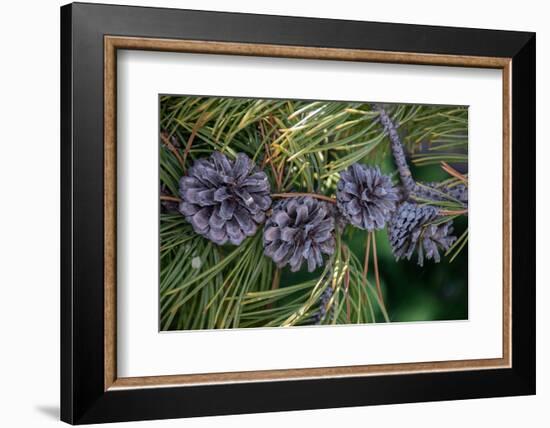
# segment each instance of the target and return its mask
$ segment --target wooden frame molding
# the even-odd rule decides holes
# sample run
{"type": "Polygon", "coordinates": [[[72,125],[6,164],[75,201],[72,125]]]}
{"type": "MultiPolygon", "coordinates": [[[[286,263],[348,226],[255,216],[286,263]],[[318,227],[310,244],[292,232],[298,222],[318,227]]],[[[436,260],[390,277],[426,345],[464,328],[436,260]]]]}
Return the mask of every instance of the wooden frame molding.
{"type": "Polygon", "coordinates": [[[510,58],[449,55],[325,48],[239,43],[105,36],[104,41],[104,332],[104,390],[135,388],[194,385],[320,378],[355,377],[385,374],[389,375],[428,372],[437,372],[482,369],[511,368],[512,364],[512,313],[511,309],[512,259],[512,175],[511,166],[512,62],[510,58]],[[432,362],[276,370],[122,378],[117,378],[116,355],[116,179],[116,55],[118,49],[122,49],[234,55],[372,62],[452,66],[501,69],[503,78],[503,284],[503,358],[432,362]]]}

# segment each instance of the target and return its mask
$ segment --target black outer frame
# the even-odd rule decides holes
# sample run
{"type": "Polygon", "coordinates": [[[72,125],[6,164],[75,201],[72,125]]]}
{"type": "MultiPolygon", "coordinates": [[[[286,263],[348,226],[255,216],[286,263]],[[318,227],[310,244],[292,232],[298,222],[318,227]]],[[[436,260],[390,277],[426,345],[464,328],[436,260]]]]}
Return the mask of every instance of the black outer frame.
{"type": "Polygon", "coordinates": [[[289,17],[75,3],[61,7],[61,420],[76,424],[354,406],[535,394],[535,33],[289,17]],[[503,57],[512,59],[512,274],[512,369],[503,369],[267,382],[104,391],[103,194],[103,35],[110,35],[394,51],[420,53],[503,57]]]}

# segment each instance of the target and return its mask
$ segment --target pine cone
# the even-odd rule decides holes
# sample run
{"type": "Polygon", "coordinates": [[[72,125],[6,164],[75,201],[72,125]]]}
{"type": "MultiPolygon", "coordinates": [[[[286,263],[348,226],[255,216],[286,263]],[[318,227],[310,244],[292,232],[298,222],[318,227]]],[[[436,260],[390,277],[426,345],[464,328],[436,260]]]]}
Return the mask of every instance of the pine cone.
{"type": "Polygon", "coordinates": [[[215,151],[210,157],[197,160],[189,170],[187,175],[180,179],[180,195],[183,200],[179,206],[179,210],[192,225],[196,232],[219,245],[229,242],[234,245],[238,245],[248,236],[254,235],[258,225],[265,221],[265,213],[271,206],[270,187],[266,174],[262,171],[257,170],[253,162],[243,153],[239,153],[234,161],[229,159],[223,154],[215,151]]]}
{"type": "Polygon", "coordinates": [[[279,201],[274,206],[272,216],[267,220],[264,230],[264,251],[280,268],[289,264],[294,273],[301,268],[303,261],[307,261],[308,271],[311,272],[323,265],[323,254],[333,254],[335,245],[333,233],[335,226],[333,211],[327,203],[311,197],[296,197],[279,201]]]}
{"type": "Polygon", "coordinates": [[[347,221],[358,228],[370,231],[383,228],[395,209],[399,196],[398,190],[393,185],[389,176],[383,175],[378,167],[371,167],[355,163],[340,174],[336,195],[338,208],[347,221]]]}
{"type": "Polygon", "coordinates": [[[421,205],[409,202],[402,202],[390,220],[388,230],[389,238],[393,253],[397,260],[404,258],[410,259],[416,248],[418,255],[418,265],[423,266],[424,258],[428,259],[433,259],[437,264],[440,260],[439,248],[446,252],[457,238],[450,235],[453,231],[452,220],[441,224],[428,224],[438,217],[440,211],[433,206],[421,205]]]}

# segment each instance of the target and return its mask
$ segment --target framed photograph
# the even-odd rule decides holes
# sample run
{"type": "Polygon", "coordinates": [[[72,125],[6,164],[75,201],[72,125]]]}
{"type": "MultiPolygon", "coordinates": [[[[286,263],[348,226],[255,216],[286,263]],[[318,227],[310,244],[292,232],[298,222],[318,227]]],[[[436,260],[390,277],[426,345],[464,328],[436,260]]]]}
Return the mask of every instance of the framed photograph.
{"type": "Polygon", "coordinates": [[[61,154],[62,158],[61,420],[75,424],[535,394],[535,37],[533,33],[75,3],[61,8],[61,154]]]}

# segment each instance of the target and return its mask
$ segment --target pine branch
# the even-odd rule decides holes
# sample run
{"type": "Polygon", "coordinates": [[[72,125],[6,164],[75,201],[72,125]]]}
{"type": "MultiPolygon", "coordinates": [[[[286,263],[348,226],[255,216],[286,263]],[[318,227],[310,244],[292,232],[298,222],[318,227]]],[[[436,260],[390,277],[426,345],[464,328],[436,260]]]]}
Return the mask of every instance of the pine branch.
{"type": "Polygon", "coordinates": [[[380,105],[375,106],[380,115],[380,120],[383,127],[390,140],[393,157],[403,186],[405,191],[405,195],[406,197],[415,192],[416,184],[413,178],[407,162],[405,153],[395,125],[394,124],[386,110],[380,105]]]}
{"type": "MultiPolygon", "coordinates": [[[[168,131],[160,141],[167,149],[160,152],[160,176],[164,191],[160,201],[181,202],[178,196],[179,182],[185,166],[216,151],[220,151],[232,158],[239,152],[245,153],[269,176],[274,198],[309,196],[334,204],[334,196],[340,172],[355,162],[384,165],[387,158],[396,157],[396,168],[404,188],[414,182],[404,154],[406,149],[418,164],[438,164],[453,179],[444,183],[445,189],[465,184],[467,176],[462,167],[454,169],[456,159],[463,159],[467,126],[467,110],[459,108],[420,106],[399,106],[383,109],[391,124],[381,132],[382,113],[365,103],[322,102],[166,96],[161,98],[161,129],[168,131]],[[175,147],[168,138],[168,134],[187,144],[183,147],[175,147]],[[403,135],[397,133],[398,126],[403,135]]],[[[309,275],[290,275],[284,270],[279,270],[271,260],[263,255],[262,229],[238,247],[217,246],[197,235],[181,215],[162,213],[160,229],[160,286],[161,326],[163,330],[255,327],[311,324],[318,309],[323,291],[329,287],[334,291],[325,308],[334,314],[322,323],[359,323],[389,320],[381,294],[382,263],[394,263],[382,242],[378,242],[371,278],[368,278],[370,239],[367,243],[364,263],[358,260],[353,235],[340,237],[335,254],[326,260],[322,269],[309,275]]],[[[453,219],[466,213],[463,206],[449,198],[439,201],[415,196],[418,204],[435,204],[443,215],[433,222],[453,219]]],[[[463,237],[454,249],[460,251],[468,240],[463,237]]]]}

